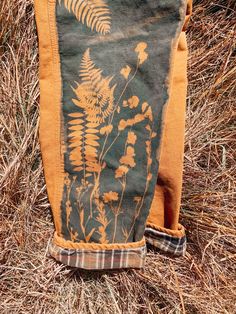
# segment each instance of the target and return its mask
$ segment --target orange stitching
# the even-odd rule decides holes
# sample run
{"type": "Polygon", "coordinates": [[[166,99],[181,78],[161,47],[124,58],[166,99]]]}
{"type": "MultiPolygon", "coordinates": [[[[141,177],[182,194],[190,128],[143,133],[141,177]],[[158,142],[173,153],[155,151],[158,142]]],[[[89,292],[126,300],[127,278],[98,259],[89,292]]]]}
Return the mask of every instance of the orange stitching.
{"type": "Polygon", "coordinates": [[[151,228],[158,231],[168,234],[168,235],[180,238],[184,236],[185,236],[185,228],[180,224],[178,224],[178,229],[176,230],[166,229],[168,228],[158,226],[154,224],[148,223],[146,227],[149,228],[151,228]]]}
{"type": "Polygon", "coordinates": [[[143,246],[145,246],[145,238],[144,238],[140,241],[136,242],[122,243],[102,244],[94,243],[83,243],[68,241],[58,236],[56,232],[54,234],[53,243],[63,248],[72,249],[82,249],[101,250],[105,250],[122,249],[126,249],[139,248],[143,246]]]}

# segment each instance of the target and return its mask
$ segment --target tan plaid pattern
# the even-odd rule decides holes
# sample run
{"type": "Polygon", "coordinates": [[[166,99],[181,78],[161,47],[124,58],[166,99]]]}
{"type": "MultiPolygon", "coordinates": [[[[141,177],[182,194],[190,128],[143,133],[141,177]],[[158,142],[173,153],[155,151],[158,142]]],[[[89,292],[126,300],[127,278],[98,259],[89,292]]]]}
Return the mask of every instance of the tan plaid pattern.
{"type": "Polygon", "coordinates": [[[185,254],[186,250],[186,236],[180,237],[181,238],[172,236],[160,231],[150,228],[147,227],[145,230],[145,234],[146,242],[157,248],[165,252],[167,252],[177,256],[182,256],[185,254]]]}
{"type": "MultiPolygon", "coordinates": [[[[65,249],[51,242],[49,246],[49,252],[52,257],[64,264],[73,267],[91,270],[115,269],[128,268],[143,268],[147,251],[146,245],[136,248],[110,249],[99,250],[89,249],[65,249]]],[[[165,252],[167,252],[177,256],[181,256],[185,254],[186,250],[186,236],[176,237],[152,228],[146,227],[144,235],[147,243],[165,252]]]]}
{"type": "Polygon", "coordinates": [[[72,249],[64,249],[58,246],[53,243],[51,243],[49,247],[49,253],[58,261],[68,266],[91,270],[113,269],[130,268],[142,268],[144,265],[145,258],[147,250],[146,249],[146,245],[136,248],[114,249],[99,250],[79,249],[80,250],[72,249]]]}

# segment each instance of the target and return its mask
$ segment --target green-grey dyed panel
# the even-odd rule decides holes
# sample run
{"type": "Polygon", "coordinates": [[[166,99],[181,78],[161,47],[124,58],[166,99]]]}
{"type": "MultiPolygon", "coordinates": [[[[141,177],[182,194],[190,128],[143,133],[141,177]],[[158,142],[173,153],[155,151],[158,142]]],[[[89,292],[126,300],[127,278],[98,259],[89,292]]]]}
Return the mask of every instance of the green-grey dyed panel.
{"type": "MultiPolygon", "coordinates": [[[[93,187],[93,178],[88,178],[88,186],[78,203],[78,189],[82,189],[82,173],[75,171],[69,157],[71,150],[68,146],[69,140],[68,122],[72,119],[67,114],[82,111],[72,103],[72,98],[76,98],[72,88],[77,86],[75,82],[81,83],[79,72],[82,58],[87,48],[90,48],[90,56],[97,68],[101,68],[103,77],[113,76],[110,86],[116,85],[114,94],[115,102],[119,97],[126,81],[120,73],[121,69],[128,65],[134,69],[137,62],[137,55],[135,48],[139,42],[146,42],[148,58],[139,68],[136,75],[121,98],[120,103],[134,95],[138,96],[141,104],[146,101],[151,106],[154,119],[153,124],[157,136],[152,139],[151,146],[151,153],[152,163],[151,168],[152,178],[148,185],[139,215],[134,224],[135,209],[137,197],[142,198],[146,187],[147,173],[147,156],[144,142],[148,140],[145,121],[135,124],[131,130],[137,135],[137,140],[134,146],[136,166],[128,172],[125,190],[120,213],[117,218],[116,234],[114,240],[114,210],[119,204],[119,200],[122,194],[122,186],[115,177],[115,171],[120,164],[120,159],[124,153],[124,147],[127,136],[127,129],[122,132],[105,158],[106,166],[101,173],[99,189],[99,198],[104,204],[106,217],[109,222],[106,228],[106,239],[110,242],[138,241],[143,237],[145,223],[153,197],[158,169],[158,162],[156,158],[156,153],[159,146],[161,130],[161,120],[163,107],[168,99],[166,81],[168,76],[172,41],[181,22],[180,9],[184,1],[176,0],[111,0],[106,2],[111,12],[111,34],[101,35],[76,19],[77,18],[64,7],[63,0],[61,5],[57,4],[57,23],[59,38],[59,46],[63,87],[62,112],[63,112],[65,141],[67,150],[65,154],[65,170],[68,174],[62,202],[62,232],[65,238],[76,241],[85,241],[81,226],[81,218],[86,225],[85,234],[92,234],[90,242],[102,242],[98,227],[102,225],[97,220],[99,212],[93,202],[93,217],[88,220],[90,209],[90,198],[93,187]],[[119,197],[118,201],[110,203],[104,203],[103,195],[111,191],[117,193],[119,197]],[[133,227],[128,239],[125,239],[124,230],[128,231],[133,227]],[[83,207],[84,216],[80,215],[83,207]],[[68,206],[67,196],[70,201],[68,206]],[[73,232],[74,238],[70,237],[73,232]]],[[[107,146],[108,147],[116,137],[118,125],[121,119],[129,119],[140,112],[140,107],[129,110],[121,106],[121,112],[114,116],[112,133],[110,134],[107,146]]],[[[101,137],[99,142],[101,148],[105,139],[101,137]]]]}

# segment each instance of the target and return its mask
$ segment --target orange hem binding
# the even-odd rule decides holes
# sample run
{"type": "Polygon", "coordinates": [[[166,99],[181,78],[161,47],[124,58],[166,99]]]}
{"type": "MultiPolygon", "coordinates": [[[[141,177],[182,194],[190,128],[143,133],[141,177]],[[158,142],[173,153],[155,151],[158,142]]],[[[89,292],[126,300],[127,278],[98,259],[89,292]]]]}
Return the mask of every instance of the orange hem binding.
{"type": "Polygon", "coordinates": [[[100,250],[111,250],[120,249],[139,248],[145,245],[145,239],[144,236],[142,240],[137,242],[121,243],[100,244],[98,243],[82,243],[69,241],[57,235],[55,231],[54,236],[52,243],[56,245],[66,249],[77,249],[100,250]]]}
{"type": "Polygon", "coordinates": [[[181,238],[185,236],[185,229],[182,224],[178,224],[178,229],[176,230],[169,229],[164,227],[158,226],[154,224],[150,223],[148,223],[146,227],[147,228],[151,228],[158,231],[162,232],[173,237],[181,238]]]}
{"type": "Polygon", "coordinates": [[[68,266],[90,270],[116,269],[127,268],[140,268],[144,267],[145,259],[147,250],[146,247],[145,238],[138,242],[126,243],[101,244],[93,243],[74,243],[71,241],[67,241],[60,237],[55,232],[53,241],[49,245],[49,254],[58,261],[68,266]]]}
{"type": "Polygon", "coordinates": [[[187,242],[184,228],[180,223],[178,226],[178,230],[173,230],[162,227],[161,227],[154,225],[148,223],[145,229],[145,232],[146,242],[156,248],[160,249],[160,250],[171,254],[177,256],[181,256],[185,255],[186,251],[187,242]]]}

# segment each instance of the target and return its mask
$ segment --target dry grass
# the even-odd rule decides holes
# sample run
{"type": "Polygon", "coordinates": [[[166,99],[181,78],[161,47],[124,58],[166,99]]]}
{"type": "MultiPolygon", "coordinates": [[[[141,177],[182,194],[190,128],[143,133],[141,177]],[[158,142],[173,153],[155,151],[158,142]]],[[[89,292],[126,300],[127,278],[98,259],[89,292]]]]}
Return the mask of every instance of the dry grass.
{"type": "Polygon", "coordinates": [[[46,193],[37,134],[38,130],[38,52],[32,0],[2,0],[0,7],[0,71],[1,75],[0,88],[1,112],[0,120],[1,166],[1,211],[0,215],[1,271],[0,288],[1,294],[0,313],[153,313],[236,313],[236,232],[235,228],[236,128],[235,124],[236,66],[235,38],[236,34],[236,7],[235,0],[216,1],[204,0],[196,1],[192,20],[189,30],[190,55],[189,62],[189,76],[190,82],[187,115],[186,146],[182,223],[186,226],[188,235],[188,253],[186,257],[175,259],[169,256],[149,251],[144,272],[132,270],[113,273],[96,273],[73,270],[58,264],[46,256],[46,248],[53,229],[52,219],[46,193]]]}

